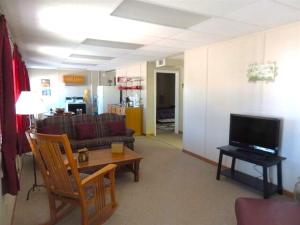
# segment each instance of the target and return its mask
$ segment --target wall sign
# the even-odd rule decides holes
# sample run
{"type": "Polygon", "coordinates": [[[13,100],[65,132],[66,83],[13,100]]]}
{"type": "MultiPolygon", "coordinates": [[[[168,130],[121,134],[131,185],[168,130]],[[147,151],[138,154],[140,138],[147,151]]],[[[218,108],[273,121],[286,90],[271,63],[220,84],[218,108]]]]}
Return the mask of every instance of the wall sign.
{"type": "Polygon", "coordinates": [[[85,84],[86,80],[85,81],[85,76],[83,75],[75,75],[72,74],[68,75],[64,75],[63,78],[63,82],[67,85],[81,85],[85,84]]]}
{"type": "Polygon", "coordinates": [[[250,81],[274,81],[276,76],[277,76],[277,66],[276,62],[268,62],[270,63],[260,64],[255,63],[249,65],[247,73],[248,79],[250,81]]]}

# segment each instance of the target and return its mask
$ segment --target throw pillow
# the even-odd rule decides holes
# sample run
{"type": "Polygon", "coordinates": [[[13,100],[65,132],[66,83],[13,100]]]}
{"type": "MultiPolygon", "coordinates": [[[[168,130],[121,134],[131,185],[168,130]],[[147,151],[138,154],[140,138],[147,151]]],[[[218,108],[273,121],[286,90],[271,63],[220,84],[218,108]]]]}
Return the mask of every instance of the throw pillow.
{"type": "Polygon", "coordinates": [[[122,136],[126,135],[126,128],[125,121],[110,121],[106,123],[108,124],[107,125],[109,130],[110,136],[122,136]]]}
{"type": "Polygon", "coordinates": [[[77,140],[93,139],[97,137],[96,132],[96,125],[91,123],[88,123],[84,124],[76,124],[75,127],[76,134],[77,140]]]}
{"type": "Polygon", "coordinates": [[[48,134],[59,135],[63,133],[64,132],[61,132],[58,126],[53,125],[50,125],[43,127],[37,131],[39,132],[37,133],[48,134]]]}

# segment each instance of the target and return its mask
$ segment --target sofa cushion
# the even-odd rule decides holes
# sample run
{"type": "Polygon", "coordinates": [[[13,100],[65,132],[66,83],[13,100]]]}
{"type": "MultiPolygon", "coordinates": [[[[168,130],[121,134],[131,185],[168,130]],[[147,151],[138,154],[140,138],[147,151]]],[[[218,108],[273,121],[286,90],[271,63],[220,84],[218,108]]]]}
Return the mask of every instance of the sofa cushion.
{"type": "Polygon", "coordinates": [[[107,127],[107,122],[110,121],[125,121],[125,117],[117,114],[111,113],[104,113],[96,116],[94,116],[96,122],[97,128],[97,137],[105,137],[110,136],[110,130],[108,125],[107,127]]]}
{"type": "Polygon", "coordinates": [[[100,144],[106,146],[110,146],[112,142],[122,142],[126,144],[127,143],[133,143],[134,141],[134,137],[120,136],[114,136],[110,137],[104,137],[99,139],[100,144]]]}
{"type": "MultiPolygon", "coordinates": [[[[76,139],[77,139],[76,126],[76,125],[81,124],[94,124],[96,123],[94,117],[95,116],[84,114],[80,115],[75,115],[71,117],[71,125],[73,132],[73,138],[76,139]]],[[[95,135],[98,136],[98,135],[99,134],[95,135]]],[[[97,133],[97,130],[96,131],[97,133]]]]}
{"type": "Polygon", "coordinates": [[[73,152],[77,152],[78,149],[86,147],[89,149],[94,149],[99,148],[99,149],[103,148],[107,147],[106,148],[110,147],[111,143],[114,142],[122,142],[126,144],[127,143],[134,143],[134,137],[122,136],[116,136],[112,137],[107,137],[90,139],[82,140],[76,140],[74,139],[70,140],[70,142],[73,152]]]}
{"type": "Polygon", "coordinates": [[[44,134],[48,134],[59,135],[65,133],[56,125],[47,125],[49,126],[41,127],[38,132],[44,134]]]}
{"type": "Polygon", "coordinates": [[[106,126],[107,124],[109,131],[109,136],[122,136],[126,135],[126,128],[125,121],[110,121],[106,122],[106,126]]]}
{"type": "MultiPolygon", "coordinates": [[[[42,120],[37,120],[36,124],[38,133],[43,133],[42,130],[44,127],[56,127],[51,132],[54,130],[58,133],[55,134],[67,134],[69,138],[73,138],[74,137],[73,130],[71,124],[71,120],[69,116],[54,116],[52,117],[48,117],[42,120]]],[[[51,130],[53,128],[49,129],[51,130]]]]}
{"type": "Polygon", "coordinates": [[[76,137],[77,140],[92,139],[97,137],[96,132],[96,124],[92,123],[86,123],[82,124],[77,124],[75,125],[76,137]]]}

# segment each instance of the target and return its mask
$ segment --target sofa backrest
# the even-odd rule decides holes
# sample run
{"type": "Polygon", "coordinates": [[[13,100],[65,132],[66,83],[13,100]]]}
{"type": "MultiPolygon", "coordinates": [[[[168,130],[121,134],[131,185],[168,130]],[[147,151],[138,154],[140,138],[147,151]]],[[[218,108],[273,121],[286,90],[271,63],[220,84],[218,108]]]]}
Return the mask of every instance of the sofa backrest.
{"type": "Polygon", "coordinates": [[[97,129],[97,135],[100,135],[97,137],[102,137],[109,136],[110,131],[109,130],[108,125],[107,127],[107,122],[112,121],[124,121],[125,119],[125,117],[124,116],[112,113],[102,113],[104,114],[96,115],[95,118],[97,129]]]}
{"type": "MultiPolygon", "coordinates": [[[[75,115],[71,117],[71,124],[73,135],[72,137],[75,139],[77,139],[76,130],[76,125],[84,124],[88,124],[92,123],[92,124],[96,123],[95,120],[95,116],[91,115],[84,114],[80,115],[75,115]]],[[[99,136],[97,132],[97,137],[99,136]]]]}
{"type": "Polygon", "coordinates": [[[69,139],[76,139],[76,130],[75,128],[77,124],[81,124],[94,123],[96,124],[96,131],[97,137],[102,137],[109,136],[109,129],[107,125],[107,122],[112,121],[124,121],[125,117],[121,115],[110,113],[102,113],[104,114],[96,115],[88,115],[86,114],[70,116],[60,116],[48,117],[42,120],[38,120],[37,123],[37,132],[43,132],[43,128],[55,127],[56,129],[60,134],[65,133],[67,134],[69,139]]]}
{"type": "Polygon", "coordinates": [[[44,133],[49,133],[45,131],[48,130],[55,130],[55,133],[59,134],[63,134],[66,133],[71,140],[74,136],[74,132],[73,129],[71,125],[71,117],[69,116],[51,116],[53,117],[48,117],[42,120],[37,120],[36,123],[37,132],[44,133]]]}

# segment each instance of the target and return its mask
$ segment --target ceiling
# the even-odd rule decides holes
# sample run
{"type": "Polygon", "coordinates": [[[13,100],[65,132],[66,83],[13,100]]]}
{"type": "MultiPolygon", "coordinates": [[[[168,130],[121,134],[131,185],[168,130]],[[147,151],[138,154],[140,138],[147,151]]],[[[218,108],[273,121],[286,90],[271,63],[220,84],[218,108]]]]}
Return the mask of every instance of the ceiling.
{"type": "Polygon", "coordinates": [[[145,0],[137,2],[133,0],[77,0],[0,0],[0,7],[6,16],[9,28],[15,41],[18,45],[28,67],[35,68],[76,68],[94,70],[108,70],[117,68],[127,64],[148,60],[153,60],[180,53],[188,49],[266,29],[288,23],[300,21],[300,0],[145,0]],[[141,7],[136,9],[128,8],[137,6],[141,7]],[[151,4],[148,8],[145,3],[151,4]],[[121,12],[115,10],[122,8],[121,12]],[[201,18],[198,23],[196,18],[201,18]],[[129,3],[123,7],[123,3],[129,3]],[[144,14],[146,18],[141,18],[144,14]]]}

